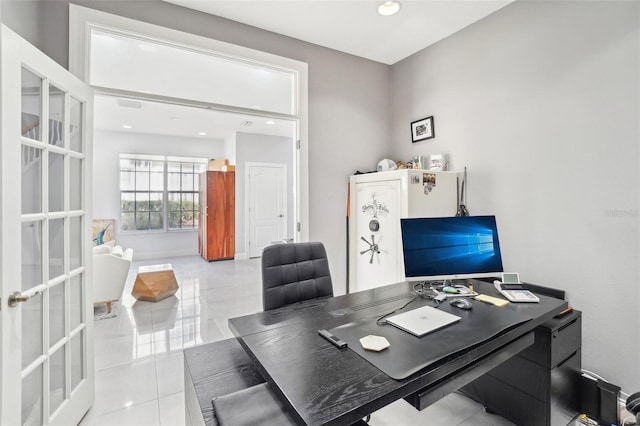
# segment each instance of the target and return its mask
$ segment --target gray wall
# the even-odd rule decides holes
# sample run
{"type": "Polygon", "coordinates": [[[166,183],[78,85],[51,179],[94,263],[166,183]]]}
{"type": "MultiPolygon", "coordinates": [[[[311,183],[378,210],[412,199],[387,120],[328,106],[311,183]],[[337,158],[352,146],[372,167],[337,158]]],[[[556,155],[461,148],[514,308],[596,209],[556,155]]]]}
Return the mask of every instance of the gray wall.
{"type": "Polygon", "coordinates": [[[496,214],[505,269],[519,272],[525,281],[566,289],[570,304],[583,311],[583,366],[622,386],[628,392],[637,392],[640,382],[637,360],[640,349],[639,196],[639,99],[640,11],[638,2],[523,2],[519,1],[392,67],[393,115],[392,137],[397,157],[405,159],[418,154],[449,153],[454,170],[468,166],[468,207],[472,214],[496,214]],[[410,121],[434,114],[436,139],[411,145],[408,128],[410,121]]]}
{"type": "Polygon", "coordinates": [[[293,142],[291,138],[236,132],[236,139],[236,253],[249,256],[248,249],[245,245],[245,229],[247,217],[244,213],[247,207],[245,203],[245,184],[246,162],[286,164],[287,168],[287,213],[288,223],[285,232],[287,238],[293,238],[293,175],[294,171],[293,156],[293,142]]]}
{"type": "MultiPolygon", "coordinates": [[[[326,246],[336,294],[344,293],[346,286],[346,230],[345,223],[347,199],[348,178],[356,169],[371,170],[388,151],[389,130],[390,70],[388,66],[220,18],[187,9],[157,0],[139,1],[74,1],[79,5],[271,53],[309,63],[309,178],[310,240],[322,240],[326,246]]],[[[20,1],[2,0],[4,22],[63,66],[68,67],[68,0],[46,1],[20,1]]]]}
{"type": "Polygon", "coordinates": [[[94,131],[93,192],[93,216],[97,219],[116,219],[115,241],[124,248],[134,248],[134,260],[190,255],[198,255],[198,241],[197,230],[164,232],[120,233],[120,195],[119,154],[142,154],[210,158],[222,158],[223,142],[198,138],[179,138],[167,136],[122,132],[94,131]]]}

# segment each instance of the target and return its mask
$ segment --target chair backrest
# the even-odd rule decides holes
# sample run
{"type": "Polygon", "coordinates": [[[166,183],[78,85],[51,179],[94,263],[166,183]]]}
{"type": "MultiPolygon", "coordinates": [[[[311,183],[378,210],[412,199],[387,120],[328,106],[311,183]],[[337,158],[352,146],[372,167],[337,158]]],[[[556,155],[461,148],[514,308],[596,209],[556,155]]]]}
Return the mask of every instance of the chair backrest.
{"type": "Polygon", "coordinates": [[[262,252],[263,309],[267,310],[302,301],[327,296],[333,296],[333,290],[326,251],[322,243],[318,242],[305,242],[303,243],[279,244],[267,246],[262,252]]]}

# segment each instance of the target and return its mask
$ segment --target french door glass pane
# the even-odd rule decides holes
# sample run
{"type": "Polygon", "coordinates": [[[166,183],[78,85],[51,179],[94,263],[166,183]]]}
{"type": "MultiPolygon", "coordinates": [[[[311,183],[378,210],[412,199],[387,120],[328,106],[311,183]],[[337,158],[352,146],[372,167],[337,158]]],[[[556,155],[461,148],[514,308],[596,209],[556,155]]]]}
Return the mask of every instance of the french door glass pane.
{"type": "Polygon", "coordinates": [[[71,373],[71,390],[73,391],[80,383],[84,377],[84,365],[82,353],[83,353],[84,337],[85,330],[84,330],[71,338],[70,343],[70,355],[71,361],[70,365],[71,373]]]}
{"type": "Polygon", "coordinates": [[[42,393],[43,385],[43,368],[41,364],[36,369],[23,379],[22,386],[22,403],[21,407],[22,419],[22,424],[26,426],[38,426],[43,424],[43,397],[42,393]]]}
{"type": "Polygon", "coordinates": [[[53,152],[49,152],[49,170],[48,172],[49,192],[48,196],[49,200],[49,212],[56,212],[63,211],[64,207],[63,203],[64,201],[64,195],[63,191],[64,185],[64,156],[53,152]]]}
{"type": "Polygon", "coordinates": [[[40,149],[23,145],[22,147],[21,164],[22,194],[21,209],[22,214],[37,213],[42,213],[42,152],[40,149]]]}
{"type": "Polygon", "coordinates": [[[21,287],[22,291],[27,290],[44,282],[43,281],[42,248],[42,222],[27,222],[22,224],[21,236],[22,244],[22,280],[21,287]]]}
{"type": "Polygon", "coordinates": [[[22,68],[22,74],[21,85],[22,91],[21,114],[21,132],[22,136],[31,139],[41,141],[41,130],[42,88],[42,79],[38,76],[25,68],[22,68]]]}
{"type": "Polygon", "coordinates": [[[65,363],[65,352],[66,346],[63,346],[50,356],[49,368],[50,374],[50,414],[54,413],[57,408],[61,405],[65,398],[65,378],[66,374],[65,363]]]}
{"type": "Polygon", "coordinates": [[[82,217],[69,217],[70,231],[70,271],[79,267],[83,264],[82,253],[82,217]]]}
{"type": "Polygon", "coordinates": [[[84,152],[83,147],[83,127],[82,129],[83,104],[73,97],[71,97],[70,106],[70,149],[77,152],[84,152]]]}
{"type": "Polygon", "coordinates": [[[65,281],[50,288],[49,295],[49,343],[51,348],[60,341],[65,335],[64,321],[65,313],[65,302],[64,287],[65,281]]]}
{"type": "Polygon", "coordinates": [[[49,222],[49,280],[56,278],[64,273],[64,219],[51,219],[49,222]]]}
{"type": "Polygon", "coordinates": [[[70,210],[82,210],[82,170],[83,160],[78,158],[73,158],[73,156],[70,160],[70,175],[69,190],[70,210]]]}
{"type": "Polygon", "coordinates": [[[55,86],[50,84],[49,88],[49,144],[64,147],[63,123],[64,109],[64,92],[55,86]]]}
{"type": "Polygon", "coordinates": [[[31,297],[28,303],[21,304],[22,310],[22,367],[25,368],[43,354],[43,328],[42,324],[43,316],[43,299],[42,294],[38,294],[31,297]]]}
{"type": "Polygon", "coordinates": [[[83,282],[84,274],[80,274],[75,276],[70,279],[70,330],[73,330],[77,327],[82,323],[82,304],[83,288],[82,284],[83,282]]]}

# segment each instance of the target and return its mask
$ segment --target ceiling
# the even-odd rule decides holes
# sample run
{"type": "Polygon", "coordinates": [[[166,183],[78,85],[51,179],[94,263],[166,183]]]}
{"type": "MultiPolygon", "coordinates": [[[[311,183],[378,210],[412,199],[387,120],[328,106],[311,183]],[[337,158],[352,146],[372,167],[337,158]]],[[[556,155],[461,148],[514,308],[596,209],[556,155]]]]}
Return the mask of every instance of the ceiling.
{"type": "Polygon", "coordinates": [[[377,8],[383,0],[244,0],[162,0],[172,3],[229,19],[319,45],[391,65],[468,26],[515,0],[400,0],[401,8],[397,14],[385,17],[378,14],[377,8]]]}
{"type": "Polygon", "coordinates": [[[192,138],[224,140],[234,132],[240,132],[293,138],[295,134],[295,125],[293,121],[275,119],[228,112],[214,111],[202,108],[191,107],[157,102],[132,100],[104,95],[96,95],[94,102],[94,126],[96,130],[164,135],[185,138],[192,138]]]}
{"type": "MultiPolygon", "coordinates": [[[[390,17],[383,17],[376,12],[381,0],[279,0],[162,0],[168,2],[194,9],[386,64],[393,64],[452,34],[503,7],[515,0],[401,0],[400,13],[390,17]]],[[[289,137],[295,133],[294,122],[274,119],[270,125],[264,117],[146,101],[140,101],[134,106],[117,98],[101,95],[96,97],[94,123],[96,130],[105,130],[224,140],[235,131],[289,137]]],[[[220,64],[193,63],[199,58],[192,58],[162,46],[138,40],[130,40],[110,34],[97,34],[92,50],[100,48],[105,49],[102,53],[91,56],[101,62],[92,65],[92,70],[100,69],[111,82],[101,81],[101,76],[92,76],[92,84],[121,88],[127,90],[194,99],[194,91],[202,91],[207,85],[198,83],[193,75],[181,75],[180,65],[185,69],[201,69],[206,66],[222,69],[220,64]],[[145,68],[162,72],[139,72],[145,68]],[[152,86],[155,80],[156,87],[162,87],[162,93],[152,86]],[[170,89],[171,82],[181,83],[170,89]]],[[[275,87],[284,87],[288,80],[276,75],[268,84],[263,79],[267,77],[263,70],[246,70],[261,73],[261,78],[245,77],[244,81],[263,81],[262,86],[245,91],[253,96],[262,93],[261,99],[242,99],[238,105],[252,109],[270,109],[286,113],[286,106],[275,106],[269,103],[275,87]]],[[[238,87],[225,77],[220,79],[228,87],[238,87]]],[[[212,92],[221,93],[224,87],[211,87],[212,92]]],[[[277,90],[287,98],[292,99],[287,90],[277,90]]],[[[230,70],[229,75],[240,75],[239,70],[230,70]]]]}

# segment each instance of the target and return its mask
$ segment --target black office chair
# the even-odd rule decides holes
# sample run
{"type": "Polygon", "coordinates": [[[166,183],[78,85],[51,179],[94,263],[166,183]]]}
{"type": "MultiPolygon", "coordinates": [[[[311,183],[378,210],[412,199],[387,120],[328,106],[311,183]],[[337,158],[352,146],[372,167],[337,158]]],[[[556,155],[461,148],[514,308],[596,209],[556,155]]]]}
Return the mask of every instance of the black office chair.
{"type": "Polygon", "coordinates": [[[326,251],[321,242],[306,242],[302,243],[278,244],[265,247],[262,254],[263,308],[266,311],[302,301],[323,297],[333,296],[333,290],[326,251]]]}
{"type": "MultiPolygon", "coordinates": [[[[264,311],[303,301],[323,297],[333,296],[333,290],[326,252],[322,242],[306,242],[304,243],[278,244],[265,247],[262,254],[263,306],[264,311]]],[[[266,382],[213,400],[215,418],[219,425],[260,425],[271,424],[280,426],[296,424],[286,411],[279,399],[274,396],[266,382]]],[[[366,421],[360,420],[353,425],[366,426],[366,421]]]]}

